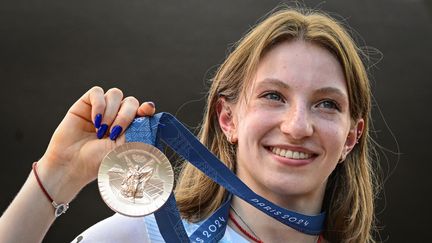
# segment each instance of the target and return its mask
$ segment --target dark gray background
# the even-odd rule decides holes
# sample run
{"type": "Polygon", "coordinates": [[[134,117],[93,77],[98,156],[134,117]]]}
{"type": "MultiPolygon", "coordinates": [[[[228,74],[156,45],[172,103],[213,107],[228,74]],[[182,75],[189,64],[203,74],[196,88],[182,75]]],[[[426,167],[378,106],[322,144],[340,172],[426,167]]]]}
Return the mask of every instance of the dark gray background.
{"type": "MultiPolygon", "coordinates": [[[[1,128],[0,211],[4,211],[30,172],[31,164],[43,154],[52,133],[71,104],[93,85],[101,85],[107,89],[114,86],[139,99],[155,101],[159,110],[174,113],[184,122],[192,127],[197,126],[202,114],[204,96],[208,78],[225,57],[229,47],[235,42],[260,18],[277,5],[280,1],[240,1],[224,0],[212,1],[194,0],[183,1],[107,0],[68,1],[56,0],[22,1],[2,0],[0,4],[0,32],[1,128]]],[[[430,173],[432,167],[429,153],[431,132],[432,58],[432,3],[428,0],[363,0],[336,1],[307,1],[305,5],[332,12],[356,30],[360,45],[377,48],[383,55],[377,52],[371,55],[370,69],[376,102],[374,106],[375,138],[384,147],[381,159],[385,181],[385,193],[381,193],[377,211],[382,239],[388,242],[424,242],[431,238],[430,231],[431,182],[430,173]]],[[[45,242],[68,242],[92,224],[112,214],[100,198],[95,182],[82,191],[67,213],[57,220],[46,237],[45,242]]]]}

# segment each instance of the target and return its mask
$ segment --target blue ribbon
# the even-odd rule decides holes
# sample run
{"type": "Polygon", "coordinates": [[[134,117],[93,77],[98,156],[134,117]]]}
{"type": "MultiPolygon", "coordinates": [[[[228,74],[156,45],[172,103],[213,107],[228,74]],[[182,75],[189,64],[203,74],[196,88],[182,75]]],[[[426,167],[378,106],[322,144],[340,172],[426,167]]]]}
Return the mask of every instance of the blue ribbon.
{"type": "MultiPolygon", "coordinates": [[[[301,232],[312,235],[318,235],[322,230],[325,217],[325,213],[318,214],[313,216],[301,214],[278,206],[255,193],[249,188],[224,164],[215,156],[186,128],[173,116],[168,113],[159,113],[151,117],[140,117],[135,119],[131,125],[126,131],[126,142],[141,142],[151,144],[163,151],[163,146],[162,141],[169,146],[184,159],[188,161],[204,173],[215,182],[224,188],[232,194],[237,196],[268,215],[288,226],[301,232]]],[[[159,210],[154,213],[159,229],[164,239],[168,242],[216,242],[223,237],[227,224],[230,202],[230,198],[227,198],[220,208],[213,213],[189,238],[185,230],[177,208],[174,195],[172,193],[168,200],[159,210]]]]}

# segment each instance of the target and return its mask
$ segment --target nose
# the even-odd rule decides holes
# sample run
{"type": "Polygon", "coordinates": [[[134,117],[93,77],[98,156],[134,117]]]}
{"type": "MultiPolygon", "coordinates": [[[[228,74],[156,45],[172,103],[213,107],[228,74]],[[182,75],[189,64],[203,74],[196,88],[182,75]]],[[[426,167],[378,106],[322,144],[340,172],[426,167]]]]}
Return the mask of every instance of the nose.
{"type": "Polygon", "coordinates": [[[313,133],[313,123],[306,105],[300,104],[294,104],[288,108],[283,117],[283,120],[280,126],[281,131],[285,134],[290,137],[294,140],[301,140],[312,135],[313,133]]]}

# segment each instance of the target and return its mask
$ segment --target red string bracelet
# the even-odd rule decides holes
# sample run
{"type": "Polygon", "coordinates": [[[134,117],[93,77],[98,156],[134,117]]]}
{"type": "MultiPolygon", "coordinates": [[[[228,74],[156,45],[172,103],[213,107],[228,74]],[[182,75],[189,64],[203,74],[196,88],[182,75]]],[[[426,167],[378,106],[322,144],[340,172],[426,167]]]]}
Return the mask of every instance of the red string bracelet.
{"type": "Polygon", "coordinates": [[[34,162],[32,166],[32,169],[34,173],[36,179],[41,189],[49,201],[53,206],[55,209],[55,217],[57,217],[66,212],[69,207],[69,204],[67,203],[61,203],[59,204],[54,201],[44,187],[38,175],[37,170],[37,162],[34,162]]]}

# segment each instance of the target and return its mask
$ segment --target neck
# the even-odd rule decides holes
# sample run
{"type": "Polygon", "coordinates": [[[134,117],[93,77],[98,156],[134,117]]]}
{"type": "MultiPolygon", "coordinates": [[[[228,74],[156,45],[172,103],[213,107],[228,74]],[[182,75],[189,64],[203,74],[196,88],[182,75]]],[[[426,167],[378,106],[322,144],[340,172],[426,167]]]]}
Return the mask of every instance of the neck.
{"type": "MultiPolygon", "coordinates": [[[[264,213],[247,203],[237,197],[233,197],[232,202],[233,211],[233,216],[243,229],[247,230],[251,234],[255,234],[257,238],[264,242],[305,242],[316,243],[318,236],[308,235],[295,230],[270,217],[264,213]]],[[[314,214],[319,213],[321,207],[321,203],[318,205],[306,207],[298,203],[293,207],[287,207],[286,204],[282,206],[301,213],[308,214],[314,214]]],[[[234,230],[248,239],[248,237],[236,226],[230,221],[230,225],[234,230]]]]}

